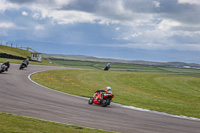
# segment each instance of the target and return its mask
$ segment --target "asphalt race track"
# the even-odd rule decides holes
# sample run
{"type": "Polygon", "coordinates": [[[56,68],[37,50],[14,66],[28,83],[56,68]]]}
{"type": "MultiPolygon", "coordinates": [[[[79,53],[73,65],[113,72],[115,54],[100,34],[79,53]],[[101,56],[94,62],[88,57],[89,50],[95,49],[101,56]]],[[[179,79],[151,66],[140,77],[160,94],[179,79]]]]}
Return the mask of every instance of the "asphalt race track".
{"type": "Polygon", "coordinates": [[[94,128],[111,131],[127,133],[200,133],[200,119],[195,120],[180,118],[149,112],[135,110],[121,107],[117,105],[111,103],[110,107],[103,107],[96,105],[88,105],[88,99],[81,98],[58,92],[40,86],[34,83],[28,79],[28,75],[34,72],[38,71],[58,69],[68,69],[48,66],[42,66],[30,65],[23,70],[19,70],[19,65],[15,64],[11,64],[11,67],[8,72],[0,74],[0,112],[4,112],[47,120],[52,121],[69,124],[73,124],[87,127],[94,128]]]}

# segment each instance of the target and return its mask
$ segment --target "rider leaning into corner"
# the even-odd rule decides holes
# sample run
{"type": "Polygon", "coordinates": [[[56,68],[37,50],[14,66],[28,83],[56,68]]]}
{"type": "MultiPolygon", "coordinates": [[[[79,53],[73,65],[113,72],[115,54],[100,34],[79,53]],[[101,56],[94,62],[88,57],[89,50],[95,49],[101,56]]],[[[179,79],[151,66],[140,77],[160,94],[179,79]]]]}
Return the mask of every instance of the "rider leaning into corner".
{"type": "Polygon", "coordinates": [[[26,63],[28,67],[29,61],[28,57],[26,60],[23,61],[26,62],[26,63]]]}
{"type": "Polygon", "coordinates": [[[26,67],[28,67],[29,61],[28,57],[27,59],[25,59],[22,63],[26,65],[26,67]]]}
{"type": "Polygon", "coordinates": [[[10,66],[9,59],[8,61],[2,64],[1,66],[5,65],[6,66],[7,66],[5,71],[8,71],[8,69],[10,66]]]}
{"type": "Polygon", "coordinates": [[[113,97],[115,96],[112,94],[111,87],[107,86],[105,90],[99,90],[95,91],[95,93],[92,98],[89,99],[88,104],[90,104],[90,105],[94,103],[97,104],[99,104],[103,107],[107,107],[105,106],[110,105],[111,102],[113,97]]]}
{"type": "Polygon", "coordinates": [[[101,94],[101,99],[103,99],[104,95],[111,94],[112,94],[111,87],[109,86],[105,88],[107,89],[105,90],[97,90],[98,93],[98,91],[101,92],[106,92],[106,94],[102,93],[101,94]]]}

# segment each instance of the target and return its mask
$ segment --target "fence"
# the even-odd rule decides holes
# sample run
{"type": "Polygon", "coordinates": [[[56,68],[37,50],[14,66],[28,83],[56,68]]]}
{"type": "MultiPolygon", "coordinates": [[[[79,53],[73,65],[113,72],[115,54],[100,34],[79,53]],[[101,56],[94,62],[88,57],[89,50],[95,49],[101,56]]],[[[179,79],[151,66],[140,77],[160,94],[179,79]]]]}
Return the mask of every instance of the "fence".
{"type": "Polygon", "coordinates": [[[0,53],[0,57],[3,58],[17,59],[20,60],[25,60],[26,58],[21,57],[8,54],[4,53],[0,53]]]}

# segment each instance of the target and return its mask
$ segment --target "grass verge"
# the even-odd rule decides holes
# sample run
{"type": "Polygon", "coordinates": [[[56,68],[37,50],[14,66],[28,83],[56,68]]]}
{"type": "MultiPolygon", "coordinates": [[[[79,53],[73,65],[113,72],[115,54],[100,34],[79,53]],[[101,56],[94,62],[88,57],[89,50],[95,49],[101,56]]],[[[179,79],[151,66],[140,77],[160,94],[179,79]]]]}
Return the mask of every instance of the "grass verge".
{"type": "Polygon", "coordinates": [[[0,132],[3,133],[92,133],[111,133],[109,132],[95,129],[91,129],[74,125],[67,125],[59,123],[45,121],[32,118],[24,117],[0,112],[0,132]]]}
{"type": "Polygon", "coordinates": [[[77,95],[88,97],[92,96],[95,90],[99,89],[103,89],[107,86],[111,86],[112,90],[115,95],[113,101],[119,103],[132,106],[139,107],[147,109],[170,113],[170,114],[183,115],[193,117],[200,118],[200,101],[199,103],[200,95],[200,78],[196,77],[185,76],[164,74],[150,73],[137,72],[111,71],[89,70],[58,70],[54,71],[50,71],[42,72],[34,74],[31,78],[38,83],[53,89],[64,92],[72,94],[77,95]]]}

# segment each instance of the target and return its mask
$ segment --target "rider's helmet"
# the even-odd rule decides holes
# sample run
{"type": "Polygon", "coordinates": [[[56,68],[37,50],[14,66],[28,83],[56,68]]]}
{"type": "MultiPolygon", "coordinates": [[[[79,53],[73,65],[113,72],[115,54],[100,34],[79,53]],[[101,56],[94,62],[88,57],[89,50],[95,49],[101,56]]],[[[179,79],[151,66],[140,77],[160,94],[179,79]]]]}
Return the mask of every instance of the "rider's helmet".
{"type": "Polygon", "coordinates": [[[9,63],[9,60],[6,61],[9,63]]]}
{"type": "Polygon", "coordinates": [[[111,87],[109,86],[105,88],[109,91],[110,89],[111,91],[111,87]]]}

